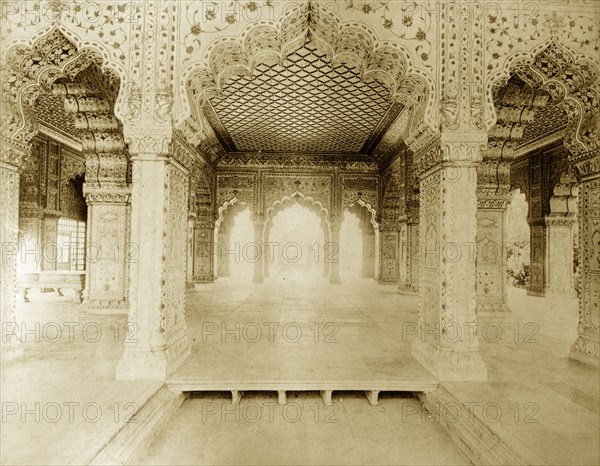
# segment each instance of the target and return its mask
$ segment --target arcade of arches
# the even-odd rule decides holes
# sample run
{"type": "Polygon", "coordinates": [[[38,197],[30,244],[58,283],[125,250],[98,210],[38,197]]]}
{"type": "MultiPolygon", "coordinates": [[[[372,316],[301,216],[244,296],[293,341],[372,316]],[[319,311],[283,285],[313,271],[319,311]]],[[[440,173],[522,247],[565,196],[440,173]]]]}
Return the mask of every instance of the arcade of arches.
{"type": "MultiPolygon", "coordinates": [[[[208,357],[198,341],[207,315],[236,320],[234,301],[254,313],[296,291],[320,321],[330,323],[344,301],[359,307],[386,335],[357,342],[348,353],[393,339],[386,351],[399,351],[393,367],[372,365],[353,381],[353,372],[329,380],[328,373],[306,372],[322,385],[298,384],[298,390],[320,390],[327,405],[334,390],[364,390],[374,405],[379,391],[411,391],[432,414],[446,402],[463,403],[486,392],[508,397],[503,375],[543,371],[514,361],[522,357],[568,379],[582,379],[543,395],[553,409],[567,398],[584,419],[576,464],[598,461],[598,369],[600,358],[600,122],[599,2],[583,0],[519,3],[476,1],[385,2],[357,0],[237,1],[164,0],[92,2],[79,0],[2,2],[1,72],[2,102],[0,154],[1,202],[1,299],[3,384],[41,356],[23,327],[35,315],[45,323],[59,317],[40,316],[38,308],[73,307],[75,320],[102,326],[115,319],[130,333],[100,352],[110,359],[103,375],[117,387],[137,387],[141,408],[136,415],[150,431],[166,422],[190,391],[230,390],[236,402],[243,390],[272,390],[282,399],[296,386],[277,387],[276,378],[286,368],[277,366],[263,377],[273,383],[240,379],[240,388],[220,381],[234,352],[208,357]],[[484,323],[509,327],[517,322],[549,321],[560,327],[553,339],[564,351],[504,346],[495,353],[479,329],[484,323]],[[526,291],[515,292],[511,199],[522,203],[521,231],[526,235],[526,291]],[[572,315],[526,314],[537,308],[572,315]],[[221,372],[207,370],[209,364],[219,364],[221,372]]],[[[504,437],[478,417],[479,424],[439,423],[473,463],[550,462],[539,449],[559,440],[535,431],[538,447],[508,439],[521,436],[513,425],[504,437]]],[[[119,425],[81,461],[126,461],[147,435],[119,425]]],[[[263,357],[253,346],[256,364],[263,357]]]]}

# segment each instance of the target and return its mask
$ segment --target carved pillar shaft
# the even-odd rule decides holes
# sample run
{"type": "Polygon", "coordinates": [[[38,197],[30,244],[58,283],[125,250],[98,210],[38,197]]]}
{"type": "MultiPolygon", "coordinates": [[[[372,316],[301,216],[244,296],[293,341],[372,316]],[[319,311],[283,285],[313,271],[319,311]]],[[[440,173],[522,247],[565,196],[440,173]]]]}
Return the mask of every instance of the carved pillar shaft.
{"type": "Polygon", "coordinates": [[[414,356],[441,380],[486,380],[487,372],[478,350],[478,342],[475,328],[476,320],[476,220],[477,210],[476,193],[477,179],[476,168],[480,143],[477,139],[468,143],[458,141],[443,142],[442,153],[437,156],[435,148],[422,157],[427,164],[420,171],[420,233],[421,253],[418,332],[412,348],[414,356]],[[441,161],[434,163],[442,155],[441,161]]]}
{"type": "MultiPolygon", "coordinates": [[[[230,277],[230,266],[232,251],[231,252],[230,225],[225,225],[225,220],[218,229],[218,249],[217,253],[218,267],[218,277],[230,277]]],[[[232,255],[235,257],[235,250],[232,255]]]]}
{"type": "Polygon", "coordinates": [[[527,288],[528,294],[535,296],[552,296],[575,297],[573,274],[573,226],[575,222],[574,216],[566,217],[546,217],[541,221],[530,223],[531,253],[531,275],[530,282],[527,288]]]}
{"type": "Polygon", "coordinates": [[[187,228],[187,238],[186,261],[186,287],[193,287],[194,264],[194,260],[195,242],[194,238],[195,234],[195,222],[193,217],[188,217],[187,228]]]}
{"type": "Polygon", "coordinates": [[[4,146],[0,148],[0,194],[1,198],[0,219],[0,244],[1,248],[0,275],[0,300],[1,348],[2,359],[10,359],[20,355],[23,347],[16,321],[15,307],[16,303],[16,279],[17,263],[19,259],[18,231],[19,223],[19,200],[20,170],[23,164],[23,160],[27,155],[28,147],[20,147],[18,151],[8,146],[9,142],[1,138],[0,143],[4,146]]]}
{"type": "Polygon", "coordinates": [[[399,242],[399,254],[400,258],[399,280],[398,291],[404,294],[417,294],[419,287],[419,224],[406,223],[401,226],[399,242]]]}
{"type": "Polygon", "coordinates": [[[595,173],[584,178],[579,185],[579,207],[578,211],[580,272],[579,281],[579,287],[580,291],[578,336],[571,350],[570,357],[574,359],[599,367],[600,361],[600,218],[600,174],[598,170],[600,162],[597,154],[594,163],[587,164],[588,170],[595,168],[595,173]]]}
{"type": "Polygon", "coordinates": [[[361,274],[362,278],[374,278],[375,272],[374,268],[375,266],[375,233],[370,224],[363,227],[362,236],[362,251],[363,255],[362,266],[362,272],[361,274]]]}
{"type": "Polygon", "coordinates": [[[84,301],[82,306],[92,312],[126,313],[129,305],[128,298],[128,274],[130,262],[137,260],[139,243],[129,242],[129,210],[130,192],[129,188],[98,189],[83,185],[88,207],[86,257],[86,287],[84,293],[84,301]]]}
{"type": "Polygon", "coordinates": [[[499,312],[508,311],[507,298],[507,274],[506,251],[507,223],[507,208],[509,200],[510,182],[510,162],[500,160],[489,155],[489,159],[483,160],[477,167],[477,312],[499,312]]]}
{"type": "Polygon", "coordinates": [[[135,338],[136,342],[126,343],[124,353],[117,369],[117,378],[122,379],[136,379],[163,380],[189,355],[190,347],[185,332],[186,241],[187,219],[188,172],[173,159],[151,154],[146,154],[132,158],[137,179],[132,185],[131,214],[131,237],[133,243],[139,245],[138,261],[131,261],[130,305],[129,322],[136,331],[135,338]]]}
{"type": "Polygon", "coordinates": [[[477,312],[503,312],[509,310],[507,303],[507,278],[506,255],[506,201],[494,199],[488,203],[483,199],[478,199],[479,206],[477,212],[477,312]]]}
{"type": "Polygon", "coordinates": [[[194,230],[193,274],[193,281],[197,283],[208,283],[214,281],[215,247],[214,240],[215,228],[210,224],[200,224],[196,223],[194,230]]]}
{"type": "Polygon", "coordinates": [[[380,241],[380,264],[379,283],[397,283],[399,275],[399,256],[398,252],[399,244],[399,231],[392,229],[385,229],[381,228],[379,237],[380,241]]]}

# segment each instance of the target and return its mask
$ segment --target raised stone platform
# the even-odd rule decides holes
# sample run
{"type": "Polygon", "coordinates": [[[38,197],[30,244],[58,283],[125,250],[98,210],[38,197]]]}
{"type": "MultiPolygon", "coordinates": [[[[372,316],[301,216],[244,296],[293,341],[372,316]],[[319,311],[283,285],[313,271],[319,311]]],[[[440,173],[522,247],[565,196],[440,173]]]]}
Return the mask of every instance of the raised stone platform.
{"type": "Polygon", "coordinates": [[[22,291],[24,302],[30,302],[28,294],[30,289],[34,288],[43,289],[56,289],[60,297],[63,296],[62,289],[70,289],[75,291],[77,300],[80,304],[82,301],[82,293],[85,286],[85,271],[42,271],[40,272],[19,274],[17,278],[17,288],[22,291]]]}

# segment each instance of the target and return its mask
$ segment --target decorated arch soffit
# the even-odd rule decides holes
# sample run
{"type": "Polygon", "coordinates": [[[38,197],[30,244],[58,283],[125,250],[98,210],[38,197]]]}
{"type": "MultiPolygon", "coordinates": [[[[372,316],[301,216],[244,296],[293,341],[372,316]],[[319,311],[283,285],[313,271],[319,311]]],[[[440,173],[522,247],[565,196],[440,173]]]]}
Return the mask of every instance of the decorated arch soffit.
{"type": "Polygon", "coordinates": [[[130,28],[140,20],[135,16],[140,6],[135,2],[116,1],[106,2],[93,2],[82,0],[23,0],[14,2],[1,0],[0,19],[2,23],[0,30],[0,60],[5,64],[8,51],[19,45],[30,48],[41,38],[56,30],[74,45],[79,53],[90,53],[100,57],[103,68],[116,74],[122,82],[126,82],[131,45],[130,28]]]}
{"type": "MultiPolygon", "coordinates": [[[[411,117],[402,121],[404,132],[408,122],[424,121],[432,127],[436,127],[434,106],[435,86],[432,77],[435,73],[435,22],[430,11],[422,5],[399,2],[361,2],[340,0],[327,2],[307,1],[266,2],[242,1],[209,3],[196,1],[181,2],[179,10],[179,48],[177,57],[178,95],[175,104],[175,124],[189,137],[206,138],[211,132],[203,111],[209,99],[227,98],[223,91],[227,80],[246,79],[250,82],[265,69],[280,64],[299,50],[302,54],[310,41],[310,48],[332,67],[343,65],[356,74],[361,82],[382,86],[387,101],[411,109],[411,117]]],[[[347,146],[355,153],[356,145],[347,146]]]]}
{"type": "Polygon", "coordinates": [[[493,2],[484,2],[482,14],[484,22],[484,62],[486,81],[485,127],[490,128],[496,121],[496,113],[493,102],[494,89],[505,84],[512,75],[528,73],[535,77],[537,82],[527,83],[540,86],[550,84],[561,88],[565,98],[574,91],[592,86],[597,82],[598,76],[594,76],[600,67],[600,3],[595,0],[538,0],[534,2],[515,2],[505,0],[493,2]],[[564,85],[570,81],[573,89],[564,85]]]}

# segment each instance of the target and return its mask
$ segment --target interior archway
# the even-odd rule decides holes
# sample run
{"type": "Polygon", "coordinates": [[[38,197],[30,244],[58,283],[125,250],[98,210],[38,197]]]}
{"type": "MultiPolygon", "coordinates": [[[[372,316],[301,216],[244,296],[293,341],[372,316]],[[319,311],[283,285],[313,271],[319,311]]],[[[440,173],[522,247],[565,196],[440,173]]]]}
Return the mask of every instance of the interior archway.
{"type": "Polygon", "coordinates": [[[321,219],[314,210],[303,204],[296,202],[279,210],[272,218],[265,244],[269,251],[268,255],[269,279],[273,282],[283,282],[301,285],[309,285],[323,281],[323,273],[325,234],[321,219]]]}

